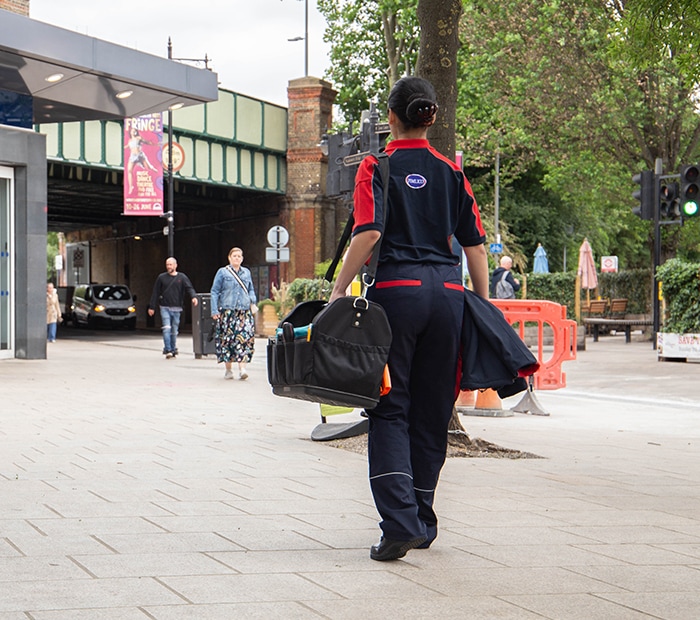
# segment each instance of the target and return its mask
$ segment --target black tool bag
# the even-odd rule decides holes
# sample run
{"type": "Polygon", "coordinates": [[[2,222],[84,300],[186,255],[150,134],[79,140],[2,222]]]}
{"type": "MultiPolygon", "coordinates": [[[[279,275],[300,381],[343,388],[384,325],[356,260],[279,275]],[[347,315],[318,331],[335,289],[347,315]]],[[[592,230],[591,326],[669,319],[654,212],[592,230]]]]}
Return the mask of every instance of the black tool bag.
{"type": "MultiPolygon", "coordinates": [[[[329,304],[321,300],[304,302],[295,307],[280,323],[276,337],[269,340],[267,349],[268,379],[275,395],[326,404],[358,408],[373,408],[379,401],[383,374],[387,363],[392,336],[388,320],[382,307],[362,297],[343,297],[329,304]]],[[[351,214],[338,247],[335,257],[324,278],[330,283],[352,229],[353,219],[351,214]]],[[[384,185],[384,218],[386,223],[388,177],[388,157],[383,154],[378,157],[384,185]]],[[[372,284],[376,271],[381,237],[375,246],[365,281],[372,284]]]]}
{"type": "Polygon", "coordinates": [[[299,304],[281,323],[282,333],[268,342],[268,378],[275,395],[333,405],[362,408],[373,408],[379,401],[382,377],[388,358],[391,341],[391,330],[385,313],[381,306],[362,297],[343,297],[331,303],[312,301],[299,304]]]}

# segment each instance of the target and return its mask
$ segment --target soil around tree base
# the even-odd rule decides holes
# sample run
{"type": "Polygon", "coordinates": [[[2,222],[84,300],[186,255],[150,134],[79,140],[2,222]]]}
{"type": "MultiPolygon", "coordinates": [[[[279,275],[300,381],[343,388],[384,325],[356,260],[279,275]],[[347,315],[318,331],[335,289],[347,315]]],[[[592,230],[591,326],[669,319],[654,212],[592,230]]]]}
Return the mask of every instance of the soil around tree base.
{"type": "MultiPolygon", "coordinates": [[[[466,433],[459,431],[451,431],[448,437],[447,458],[490,458],[513,459],[532,459],[545,458],[532,453],[513,449],[505,448],[479,438],[470,438],[466,433]]],[[[321,443],[338,448],[365,455],[367,454],[367,435],[363,434],[353,437],[326,441],[321,443]]]]}

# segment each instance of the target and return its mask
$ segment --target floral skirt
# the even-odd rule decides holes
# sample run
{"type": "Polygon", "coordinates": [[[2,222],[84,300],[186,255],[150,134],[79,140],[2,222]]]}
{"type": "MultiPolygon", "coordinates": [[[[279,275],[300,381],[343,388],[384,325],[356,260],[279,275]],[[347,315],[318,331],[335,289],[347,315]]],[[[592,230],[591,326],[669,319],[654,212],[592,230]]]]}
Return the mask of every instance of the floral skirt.
{"type": "Polygon", "coordinates": [[[250,362],[254,352],[254,343],[255,327],[253,314],[250,310],[224,309],[221,313],[216,325],[215,336],[215,347],[218,362],[250,362]]]}

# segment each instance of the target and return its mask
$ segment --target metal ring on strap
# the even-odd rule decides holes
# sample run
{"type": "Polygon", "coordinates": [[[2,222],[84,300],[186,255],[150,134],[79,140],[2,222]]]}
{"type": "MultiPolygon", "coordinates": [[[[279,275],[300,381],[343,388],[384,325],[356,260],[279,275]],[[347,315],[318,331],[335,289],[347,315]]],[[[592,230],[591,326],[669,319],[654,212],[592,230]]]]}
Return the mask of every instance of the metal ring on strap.
{"type": "Polygon", "coordinates": [[[355,297],[353,300],[353,307],[358,310],[366,311],[369,307],[369,303],[367,299],[363,297],[355,297]],[[364,302],[364,308],[360,308],[360,302],[364,302]]]}

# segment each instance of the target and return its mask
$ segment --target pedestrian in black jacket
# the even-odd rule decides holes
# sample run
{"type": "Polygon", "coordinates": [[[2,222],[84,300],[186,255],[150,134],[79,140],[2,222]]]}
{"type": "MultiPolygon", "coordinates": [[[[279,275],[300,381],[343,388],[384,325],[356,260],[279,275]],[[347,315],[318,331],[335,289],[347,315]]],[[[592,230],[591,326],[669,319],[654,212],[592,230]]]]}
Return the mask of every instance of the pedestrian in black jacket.
{"type": "Polygon", "coordinates": [[[156,280],[149,305],[148,312],[149,316],[154,316],[156,307],[160,308],[164,346],[163,353],[167,359],[174,358],[178,353],[176,342],[178,333],[185,292],[191,297],[193,306],[197,306],[196,292],[189,278],[183,273],[177,271],[177,260],[173,257],[169,257],[166,261],[166,271],[160,274],[156,280]]]}
{"type": "Polygon", "coordinates": [[[508,256],[503,256],[500,261],[500,266],[494,270],[491,280],[491,298],[514,299],[516,292],[520,290],[521,286],[519,280],[513,276],[511,271],[513,264],[512,258],[508,256]]]}

